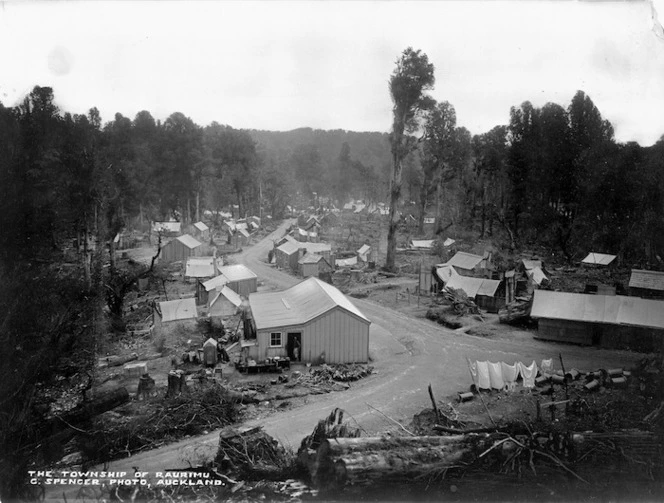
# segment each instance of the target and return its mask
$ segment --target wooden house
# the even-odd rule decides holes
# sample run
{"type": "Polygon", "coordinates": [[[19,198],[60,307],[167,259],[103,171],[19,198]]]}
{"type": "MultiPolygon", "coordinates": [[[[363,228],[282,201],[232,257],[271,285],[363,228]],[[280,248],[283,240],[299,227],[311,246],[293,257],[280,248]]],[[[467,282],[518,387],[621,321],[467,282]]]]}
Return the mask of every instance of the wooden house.
{"type": "Polygon", "coordinates": [[[242,303],[241,297],[235,292],[225,285],[219,290],[215,290],[209,305],[208,316],[213,317],[227,317],[235,315],[242,303]]]}
{"type": "Polygon", "coordinates": [[[446,289],[464,290],[468,297],[474,300],[478,307],[492,313],[497,313],[499,309],[505,306],[506,302],[506,292],[505,288],[500,288],[503,283],[501,280],[496,280],[463,276],[452,273],[445,284],[446,289]]]}
{"type": "Polygon", "coordinates": [[[314,254],[307,254],[298,260],[298,272],[303,278],[314,277],[319,277],[323,274],[331,272],[333,268],[327,260],[323,256],[314,254]]]}
{"type": "Polygon", "coordinates": [[[361,248],[357,250],[357,258],[362,262],[366,263],[372,261],[372,249],[370,245],[364,244],[361,248]]]}
{"type": "Polygon", "coordinates": [[[203,242],[208,242],[210,239],[210,229],[204,222],[200,221],[192,225],[193,236],[199,240],[203,242]]]}
{"type": "Polygon", "coordinates": [[[313,363],[342,363],[367,362],[369,357],[369,330],[371,322],[336,288],[316,278],[309,278],[283,292],[255,293],[250,295],[249,300],[256,336],[252,346],[248,350],[249,355],[257,360],[273,357],[288,357],[294,360],[313,363]]]}
{"type": "Polygon", "coordinates": [[[661,348],[661,342],[664,335],[664,301],[617,295],[597,295],[535,290],[534,295],[531,317],[538,320],[537,338],[555,341],[622,349],[626,348],[639,351],[652,351],[661,348]]]}
{"type": "Polygon", "coordinates": [[[249,297],[249,294],[257,291],[257,275],[247,267],[241,264],[224,266],[219,269],[220,273],[226,280],[226,286],[240,295],[245,297],[249,297]]]}
{"type": "Polygon", "coordinates": [[[159,259],[160,263],[170,263],[178,261],[184,262],[190,257],[197,257],[202,255],[203,251],[203,247],[201,243],[191,236],[187,234],[176,237],[167,243],[162,247],[159,259]]]}
{"type": "Polygon", "coordinates": [[[298,262],[300,255],[300,253],[298,245],[290,241],[286,241],[275,249],[275,263],[278,268],[290,270],[294,272],[298,270],[298,262]]]}
{"type": "Polygon", "coordinates": [[[632,269],[629,284],[629,295],[637,297],[661,299],[664,298],[664,272],[644,270],[632,269]]]}
{"type": "Polygon", "coordinates": [[[470,276],[477,276],[486,275],[487,269],[487,257],[476,255],[464,252],[457,252],[446,264],[454,267],[456,271],[461,275],[470,276]]]}

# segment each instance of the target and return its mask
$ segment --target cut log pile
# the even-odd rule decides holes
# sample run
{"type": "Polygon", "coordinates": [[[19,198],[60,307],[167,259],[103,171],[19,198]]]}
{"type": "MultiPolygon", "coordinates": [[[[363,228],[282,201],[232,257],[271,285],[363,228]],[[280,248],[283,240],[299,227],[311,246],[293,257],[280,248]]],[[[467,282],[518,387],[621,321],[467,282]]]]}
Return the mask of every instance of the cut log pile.
{"type": "Polygon", "coordinates": [[[607,432],[572,432],[553,430],[530,431],[522,425],[518,430],[463,433],[444,436],[360,437],[357,430],[343,423],[343,412],[336,410],[327,418],[319,422],[312,434],[304,439],[298,453],[298,460],[307,471],[313,486],[323,491],[335,491],[348,486],[356,487],[427,483],[437,477],[461,479],[480,473],[504,476],[506,482],[516,476],[521,480],[527,472],[536,479],[541,472],[551,473],[562,482],[574,481],[586,485],[602,482],[607,475],[615,470],[626,470],[630,473],[653,473],[661,448],[661,439],[651,432],[638,430],[607,432]]]}
{"type": "Polygon", "coordinates": [[[471,314],[482,315],[478,307],[472,299],[461,289],[445,288],[441,293],[444,299],[450,302],[456,314],[460,316],[471,314]]]}
{"type": "Polygon", "coordinates": [[[529,321],[532,305],[532,296],[530,297],[517,297],[514,302],[508,304],[499,310],[498,314],[500,323],[511,324],[522,324],[529,321]]]}
{"type": "Polygon", "coordinates": [[[356,381],[369,375],[373,372],[373,367],[368,365],[352,364],[348,364],[330,365],[324,364],[319,368],[315,369],[310,372],[311,378],[316,381],[339,381],[343,382],[356,381]]]}

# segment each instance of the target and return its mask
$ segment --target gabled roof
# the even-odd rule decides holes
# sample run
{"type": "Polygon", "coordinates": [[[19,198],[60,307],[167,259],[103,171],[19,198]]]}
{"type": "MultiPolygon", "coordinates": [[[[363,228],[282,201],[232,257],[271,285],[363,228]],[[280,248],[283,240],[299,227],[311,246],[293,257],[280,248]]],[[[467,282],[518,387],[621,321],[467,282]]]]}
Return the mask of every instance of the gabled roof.
{"type": "Polygon", "coordinates": [[[462,289],[469,297],[473,298],[479,295],[493,297],[500,284],[500,280],[493,280],[481,278],[475,278],[458,275],[452,275],[445,285],[446,288],[462,289]]]}
{"type": "Polygon", "coordinates": [[[188,248],[191,249],[197,248],[197,247],[202,245],[202,243],[201,243],[189,234],[185,234],[176,238],[174,238],[183,244],[188,248]]]}
{"type": "Polygon", "coordinates": [[[447,263],[447,265],[450,265],[464,269],[471,270],[480,264],[484,258],[484,257],[464,252],[457,252],[447,263]]]}
{"type": "Polygon", "coordinates": [[[235,292],[228,287],[224,285],[222,289],[218,291],[218,292],[212,301],[211,300],[210,307],[212,307],[221,297],[228,299],[234,306],[238,307],[242,304],[242,300],[240,296],[235,292]]]}
{"type": "Polygon", "coordinates": [[[196,302],[194,298],[186,298],[188,299],[183,299],[161,302],[159,304],[159,310],[160,308],[162,322],[181,321],[179,320],[193,319],[197,318],[196,302]]]}
{"type": "Polygon", "coordinates": [[[299,249],[299,248],[296,244],[291,241],[287,241],[280,246],[276,249],[286,254],[287,255],[291,255],[295,253],[298,253],[299,249]]]}
{"type": "Polygon", "coordinates": [[[232,265],[224,266],[219,269],[221,275],[225,276],[229,282],[239,281],[253,278],[257,278],[257,275],[243,264],[232,265]]]}
{"type": "Polygon", "coordinates": [[[215,274],[214,257],[189,257],[186,262],[185,271],[185,277],[200,278],[204,278],[213,277],[215,274]]]}
{"type": "Polygon", "coordinates": [[[242,228],[238,227],[238,232],[244,236],[246,238],[250,237],[250,235],[245,228],[242,228]]]}
{"type": "Polygon", "coordinates": [[[370,324],[370,322],[338,289],[316,278],[312,277],[282,292],[258,293],[250,294],[249,301],[256,327],[259,330],[304,324],[338,307],[360,319],[370,324]]]}
{"type": "Polygon", "coordinates": [[[296,244],[291,241],[287,241],[276,249],[283,253],[287,255],[293,255],[291,254],[296,253],[301,250],[300,249],[296,244]]]}
{"type": "Polygon", "coordinates": [[[435,272],[436,275],[445,285],[452,277],[460,275],[456,271],[453,266],[451,266],[444,264],[440,264],[435,266],[436,267],[435,272]]]}
{"type": "Polygon", "coordinates": [[[531,279],[536,285],[541,285],[543,281],[548,280],[548,277],[545,275],[540,267],[536,267],[531,269],[527,269],[526,273],[529,279],[531,279]]]}
{"type": "Polygon", "coordinates": [[[522,263],[525,269],[529,270],[537,268],[542,268],[542,261],[540,260],[534,260],[522,259],[522,263]]]}
{"type": "Polygon", "coordinates": [[[228,279],[222,274],[221,274],[207,281],[202,283],[203,286],[207,292],[217,289],[228,283],[228,279]]]}
{"type": "Polygon", "coordinates": [[[203,347],[210,346],[214,346],[216,349],[217,343],[217,342],[214,338],[210,337],[204,342],[203,347]]]}
{"type": "Polygon", "coordinates": [[[612,255],[590,252],[587,257],[582,260],[582,263],[588,264],[607,265],[611,263],[616,257],[615,255],[612,255]]]}
{"type": "Polygon", "coordinates": [[[357,254],[362,255],[364,255],[371,251],[371,246],[364,244],[361,248],[357,250],[357,254]]]}
{"type": "Polygon", "coordinates": [[[298,264],[316,264],[321,261],[321,260],[326,261],[324,257],[322,255],[312,254],[307,254],[298,260],[298,264]]]}
{"type": "Polygon", "coordinates": [[[543,318],[585,322],[637,326],[664,329],[664,312],[662,301],[615,295],[604,295],[582,294],[541,290],[535,290],[534,295],[533,306],[531,312],[532,318],[543,318]]]}
{"type": "Polygon", "coordinates": [[[193,224],[195,228],[202,232],[209,230],[209,228],[205,223],[201,222],[197,222],[193,224]]]}
{"type": "Polygon", "coordinates": [[[336,267],[348,267],[352,266],[357,265],[357,256],[356,256],[344,259],[336,259],[335,262],[336,267]]]}
{"type": "Polygon", "coordinates": [[[664,291],[664,272],[632,269],[629,283],[629,287],[634,288],[650,289],[651,290],[664,291]]]}
{"type": "Polygon", "coordinates": [[[431,249],[435,240],[412,240],[412,247],[414,248],[431,249]]]}
{"type": "Polygon", "coordinates": [[[365,204],[356,204],[355,207],[354,213],[359,213],[363,211],[366,206],[365,204]]]}
{"type": "Polygon", "coordinates": [[[456,241],[450,238],[448,238],[443,242],[443,246],[447,247],[450,246],[456,242],[456,241]]]}
{"type": "Polygon", "coordinates": [[[236,227],[236,225],[234,221],[230,220],[227,220],[223,221],[223,224],[227,226],[231,231],[235,231],[236,227]]]}
{"type": "Polygon", "coordinates": [[[235,226],[237,230],[241,230],[244,229],[244,230],[248,229],[248,224],[245,220],[245,222],[237,222],[235,226]]]}

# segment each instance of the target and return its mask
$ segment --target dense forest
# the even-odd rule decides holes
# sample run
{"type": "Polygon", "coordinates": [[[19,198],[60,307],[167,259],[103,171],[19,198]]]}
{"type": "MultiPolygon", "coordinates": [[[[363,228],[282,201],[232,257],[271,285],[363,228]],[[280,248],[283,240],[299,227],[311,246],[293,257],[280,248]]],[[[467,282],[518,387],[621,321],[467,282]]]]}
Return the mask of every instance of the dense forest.
{"type": "MultiPolygon", "coordinates": [[[[299,199],[313,205],[318,195],[340,204],[355,198],[386,202],[390,191],[393,134],[303,129],[287,132],[240,130],[216,122],[202,127],[178,111],[161,122],[144,110],[131,119],[118,114],[106,124],[95,107],[86,115],[73,115],[59,109],[52,88],[36,87],[17,107],[0,106],[0,228],[0,312],[3,384],[0,393],[0,471],[5,474],[0,495],[15,495],[44,435],[43,410],[37,405],[38,390],[60,376],[92,371],[96,345],[108,328],[107,316],[118,271],[107,265],[109,242],[123,228],[146,229],[150,221],[174,218],[188,223],[202,218],[204,210],[232,210],[235,217],[258,213],[280,218],[288,205],[299,199]]],[[[579,90],[568,105],[548,103],[539,109],[527,101],[510,109],[507,123],[475,136],[458,124],[453,104],[446,102],[429,104],[420,126],[403,132],[403,200],[422,225],[424,214],[437,216],[439,230],[451,223],[480,237],[499,237],[513,249],[534,243],[547,246],[571,260],[588,251],[613,253],[632,265],[661,269],[664,244],[664,138],[651,147],[616,143],[612,127],[586,94],[579,90]]]]}

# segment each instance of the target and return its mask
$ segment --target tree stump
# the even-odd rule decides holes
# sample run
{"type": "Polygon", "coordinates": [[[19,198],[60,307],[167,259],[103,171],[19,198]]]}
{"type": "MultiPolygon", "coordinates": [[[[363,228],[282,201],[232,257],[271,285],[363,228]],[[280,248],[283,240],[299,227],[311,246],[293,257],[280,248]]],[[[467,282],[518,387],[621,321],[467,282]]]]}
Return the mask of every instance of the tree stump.
{"type": "Polygon", "coordinates": [[[186,382],[186,376],[183,371],[176,370],[174,371],[170,371],[168,375],[168,384],[167,397],[173,397],[187,391],[186,382]]]}

